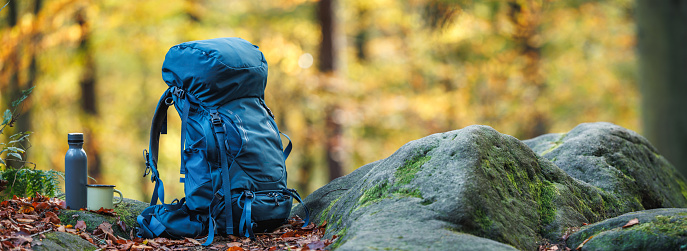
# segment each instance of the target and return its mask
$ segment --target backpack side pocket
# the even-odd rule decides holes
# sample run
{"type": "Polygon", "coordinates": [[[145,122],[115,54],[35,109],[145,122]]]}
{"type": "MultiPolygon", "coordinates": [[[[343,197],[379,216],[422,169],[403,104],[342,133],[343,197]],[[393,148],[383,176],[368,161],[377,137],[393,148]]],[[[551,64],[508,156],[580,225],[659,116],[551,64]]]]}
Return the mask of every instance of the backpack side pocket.
{"type": "Polygon", "coordinates": [[[205,145],[205,138],[200,138],[199,140],[193,143],[183,151],[182,161],[185,161],[186,171],[186,176],[184,188],[189,209],[195,211],[206,210],[210,204],[210,199],[212,199],[213,188],[212,185],[211,170],[207,158],[207,151],[205,145]]]}

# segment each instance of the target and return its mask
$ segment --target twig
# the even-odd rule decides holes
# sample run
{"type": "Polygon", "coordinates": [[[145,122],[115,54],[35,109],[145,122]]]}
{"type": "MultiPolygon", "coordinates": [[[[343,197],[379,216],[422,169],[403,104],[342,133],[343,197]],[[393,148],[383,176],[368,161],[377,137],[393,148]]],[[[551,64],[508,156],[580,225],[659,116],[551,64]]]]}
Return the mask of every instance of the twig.
{"type": "MultiPolygon", "coordinates": [[[[1,12],[11,1],[11,0],[7,2],[0,10],[1,12]]],[[[3,128],[4,130],[4,127],[3,128]]]]}
{"type": "Polygon", "coordinates": [[[287,232],[282,232],[284,233],[255,233],[255,235],[281,235],[287,232]]]}
{"type": "Polygon", "coordinates": [[[50,229],[42,231],[43,232],[36,233],[29,236],[32,237],[33,237],[37,235],[43,234],[54,230],[53,229],[52,226],[50,229]]]}
{"type": "MultiPolygon", "coordinates": [[[[43,234],[48,232],[53,231],[52,226],[50,229],[42,231],[43,232],[36,233],[28,236],[30,237],[34,237],[38,235],[43,234]]],[[[0,242],[8,241],[8,240],[12,238],[13,237],[8,237],[10,238],[1,239],[0,242]]]]}

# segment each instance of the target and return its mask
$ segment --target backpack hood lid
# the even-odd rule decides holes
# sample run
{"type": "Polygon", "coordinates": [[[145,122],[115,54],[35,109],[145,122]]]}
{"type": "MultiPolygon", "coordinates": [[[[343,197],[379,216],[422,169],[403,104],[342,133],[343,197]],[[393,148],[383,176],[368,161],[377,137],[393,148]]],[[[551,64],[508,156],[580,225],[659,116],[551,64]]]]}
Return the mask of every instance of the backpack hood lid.
{"type": "Polygon", "coordinates": [[[185,42],[171,47],[165,57],[162,68],[162,77],[169,87],[175,86],[187,91],[201,101],[204,105],[217,107],[232,100],[245,97],[264,97],[264,92],[266,85],[268,66],[263,54],[256,46],[247,41],[240,38],[218,38],[214,39],[185,42]]]}

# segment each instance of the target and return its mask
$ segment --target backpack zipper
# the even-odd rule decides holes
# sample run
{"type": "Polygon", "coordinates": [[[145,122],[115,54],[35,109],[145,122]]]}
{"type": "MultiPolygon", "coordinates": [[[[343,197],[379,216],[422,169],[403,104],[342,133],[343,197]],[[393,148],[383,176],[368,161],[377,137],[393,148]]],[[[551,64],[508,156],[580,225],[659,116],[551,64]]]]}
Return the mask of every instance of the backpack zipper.
{"type": "Polygon", "coordinates": [[[273,118],[271,119],[275,119],[274,114],[272,112],[266,105],[262,99],[259,99],[260,104],[261,104],[266,111],[269,116],[273,118]]]}

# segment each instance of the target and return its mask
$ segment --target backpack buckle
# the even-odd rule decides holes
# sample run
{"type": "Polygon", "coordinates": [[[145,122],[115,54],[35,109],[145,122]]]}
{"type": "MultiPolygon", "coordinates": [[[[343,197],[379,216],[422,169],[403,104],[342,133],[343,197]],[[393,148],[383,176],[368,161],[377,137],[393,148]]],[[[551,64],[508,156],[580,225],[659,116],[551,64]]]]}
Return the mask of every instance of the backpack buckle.
{"type": "Polygon", "coordinates": [[[174,87],[173,91],[172,93],[179,98],[183,99],[185,94],[185,91],[184,90],[177,87],[174,87]]]}
{"type": "Polygon", "coordinates": [[[222,120],[218,113],[212,113],[211,116],[211,120],[213,124],[213,125],[218,126],[222,124],[222,120]]]}
{"type": "Polygon", "coordinates": [[[244,191],[246,198],[251,199],[255,196],[254,195],[251,191],[246,190],[248,191],[244,191]]]}

